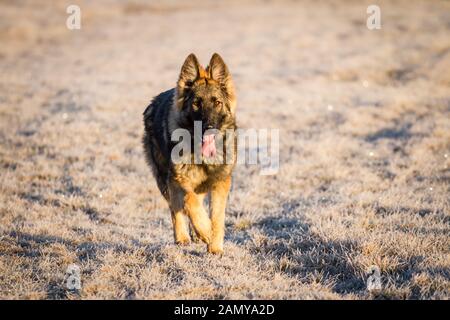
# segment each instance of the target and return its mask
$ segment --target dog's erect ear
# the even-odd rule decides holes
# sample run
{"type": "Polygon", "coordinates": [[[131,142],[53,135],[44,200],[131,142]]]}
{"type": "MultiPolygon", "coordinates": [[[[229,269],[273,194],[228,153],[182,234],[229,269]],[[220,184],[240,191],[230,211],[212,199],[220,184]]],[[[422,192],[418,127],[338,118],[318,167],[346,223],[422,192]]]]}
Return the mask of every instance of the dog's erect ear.
{"type": "Polygon", "coordinates": [[[187,87],[191,86],[195,80],[206,75],[205,71],[198,61],[197,57],[192,53],[186,58],[186,59],[182,67],[177,85],[179,90],[183,90],[187,87]]]}
{"type": "Polygon", "coordinates": [[[231,76],[226,65],[220,55],[216,53],[215,52],[211,58],[208,68],[207,69],[207,70],[209,74],[209,77],[219,82],[220,83],[224,84],[229,80],[231,79],[231,76]]]}
{"type": "Polygon", "coordinates": [[[231,75],[226,65],[220,55],[216,53],[214,53],[207,68],[206,72],[208,73],[209,77],[215,80],[221,84],[226,90],[229,95],[234,96],[234,88],[232,80],[231,75]]]}

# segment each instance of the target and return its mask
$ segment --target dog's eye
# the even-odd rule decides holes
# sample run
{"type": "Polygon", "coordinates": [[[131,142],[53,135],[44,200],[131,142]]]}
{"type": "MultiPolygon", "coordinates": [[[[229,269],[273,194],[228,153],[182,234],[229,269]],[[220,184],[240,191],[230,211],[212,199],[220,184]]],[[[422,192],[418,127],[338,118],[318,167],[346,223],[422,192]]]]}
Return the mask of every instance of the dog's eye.
{"type": "Polygon", "coordinates": [[[217,107],[221,107],[222,106],[222,102],[218,100],[215,101],[215,106],[217,107]]]}

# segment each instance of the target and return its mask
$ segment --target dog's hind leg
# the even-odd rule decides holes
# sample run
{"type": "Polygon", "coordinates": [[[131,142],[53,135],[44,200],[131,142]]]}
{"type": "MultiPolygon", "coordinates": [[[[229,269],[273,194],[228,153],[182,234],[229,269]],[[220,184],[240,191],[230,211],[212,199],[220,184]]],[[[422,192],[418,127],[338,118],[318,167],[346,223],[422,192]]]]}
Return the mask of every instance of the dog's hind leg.
{"type": "Polygon", "coordinates": [[[197,243],[201,242],[201,241],[194,228],[192,222],[189,223],[190,234],[192,242],[197,243]]]}
{"type": "Polygon", "coordinates": [[[216,254],[220,254],[223,253],[224,230],[225,228],[225,211],[227,199],[231,184],[231,177],[227,177],[226,179],[216,182],[212,189],[211,194],[211,201],[210,205],[211,209],[212,233],[212,237],[211,242],[208,246],[208,252],[216,254]]]}

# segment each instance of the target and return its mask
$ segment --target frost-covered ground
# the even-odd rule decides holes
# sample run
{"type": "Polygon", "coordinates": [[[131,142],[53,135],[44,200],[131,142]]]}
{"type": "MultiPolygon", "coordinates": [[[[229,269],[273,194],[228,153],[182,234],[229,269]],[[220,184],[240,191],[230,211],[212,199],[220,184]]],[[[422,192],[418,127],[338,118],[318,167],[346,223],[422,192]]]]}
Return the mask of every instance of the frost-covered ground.
{"type": "Polygon", "coordinates": [[[79,1],[82,13],[82,30],[69,31],[65,26],[67,1],[1,1],[0,8],[0,297],[4,298],[50,299],[81,298],[157,299],[162,298],[285,298],[289,299],[450,298],[450,168],[450,3],[446,1],[378,1],[382,14],[382,30],[369,31],[366,27],[368,1],[173,2],[79,1]],[[213,52],[219,52],[230,67],[238,92],[238,123],[243,128],[280,128],[280,171],[274,176],[260,176],[258,166],[240,166],[236,169],[227,211],[225,256],[209,256],[201,243],[179,248],[172,243],[171,219],[145,163],[140,142],[143,131],[141,115],[153,95],[174,85],[183,60],[193,51],[205,65],[213,52]],[[81,267],[82,287],[79,293],[67,292],[64,282],[66,267],[73,262],[81,267]],[[366,270],[373,264],[381,269],[383,288],[376,296],[366,291],[366,270]]]}

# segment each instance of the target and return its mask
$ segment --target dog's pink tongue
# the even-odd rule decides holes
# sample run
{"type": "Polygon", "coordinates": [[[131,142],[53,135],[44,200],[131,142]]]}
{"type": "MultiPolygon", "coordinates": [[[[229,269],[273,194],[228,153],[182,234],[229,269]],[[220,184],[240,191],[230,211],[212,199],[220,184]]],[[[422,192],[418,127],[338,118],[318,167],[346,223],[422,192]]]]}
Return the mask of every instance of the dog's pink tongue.
{"type": "Polygon", "coordinates": [[[202,154],[203,156],[208,158],[210,157],[214,157],[216,154],[215,138],[214,134],[208,134],[210,135],[205,135],[203,136],[202,149],[202,154]]]}

